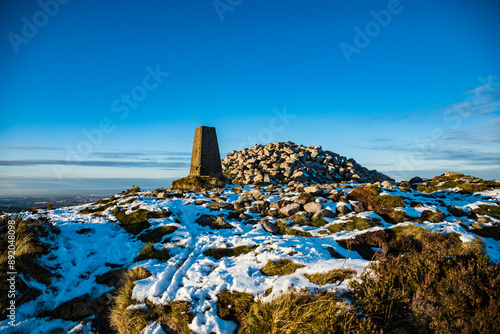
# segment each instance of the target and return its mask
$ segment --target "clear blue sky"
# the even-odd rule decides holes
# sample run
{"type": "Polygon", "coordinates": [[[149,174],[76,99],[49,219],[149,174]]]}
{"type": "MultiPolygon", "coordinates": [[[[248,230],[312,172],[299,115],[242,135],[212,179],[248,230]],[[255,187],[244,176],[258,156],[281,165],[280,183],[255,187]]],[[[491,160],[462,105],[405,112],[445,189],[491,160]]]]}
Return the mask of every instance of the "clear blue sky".
{"type": "Polygon", "coordinates": [[[168,179],[187,175],[195,126],[204,125],[217,127],[221,153],[272,141],[292,141],[298,144],[317,145],[354,159],[369,168],[382,171],[397,179],[407,179],[415,175],[430,177],[449,170],[461,171],[488,178],[500,178],[500,4],[494,0],[449,1],[411,0],[371,1],[336,0],[306,1],[221,0],[213,1],[137,1],[25,0],[2,2],[0,10],[0,92],[0,193],[23,192],[33,189],[126,187],[136,183],[151,187],[168,185],[168,179]]]}

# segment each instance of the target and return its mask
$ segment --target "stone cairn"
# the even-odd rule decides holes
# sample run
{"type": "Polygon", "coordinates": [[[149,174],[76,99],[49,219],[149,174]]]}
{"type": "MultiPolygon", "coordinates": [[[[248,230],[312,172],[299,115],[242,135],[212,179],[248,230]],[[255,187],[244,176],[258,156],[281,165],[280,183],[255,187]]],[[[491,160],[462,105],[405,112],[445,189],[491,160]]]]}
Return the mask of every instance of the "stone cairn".
{"type": "Polygon", "coordinates": [[[226,176],[230,177],[233,182],[247,184],[272,183],[280,183],[284,184],[293,181],[300,183],[327,183],[347,181],[353,181],[359,183],[371,183],[387,181],[394,183],[393,179],[375,170],[370,170],[358,164],[355,160],[346,158],[328,150],[324,150],[319,146],[311,146],[307,147],[289,142],[277,142],[264,145],[258,145],[238,151],[231,151],[221,163],[226,176]]]}

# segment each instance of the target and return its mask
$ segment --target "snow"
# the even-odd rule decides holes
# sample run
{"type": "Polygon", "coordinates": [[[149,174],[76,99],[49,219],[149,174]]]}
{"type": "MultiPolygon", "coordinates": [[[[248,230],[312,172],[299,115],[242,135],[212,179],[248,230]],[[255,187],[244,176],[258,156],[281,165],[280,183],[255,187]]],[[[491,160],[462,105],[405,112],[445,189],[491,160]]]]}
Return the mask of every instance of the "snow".
{"type": "MultiPolygon", "coordinates": [[[[364,271],[369,262],[354,251],[349,251],[339,246],[336,240],[353,238],[364,233],[408,224],[390,225],[373,212],[364,212],[356,216],[371,219],[377,218],[382,222],[382,226],[360,231],[344,231],[334,234],[320,234],[312,229],[313,238],[273,235],[265,231],[260,224],[248,226],[237,220],[227,220],[235,227],[231,229],[215,230],[195,224],[195,220],[202,214],[220,214],[228,211],[211,212],[207,205],[195,206],[194,200],[208,198],[202,194],[192,192],[188,198],[157,199],[139,194],[135,202],[124,205],[130,214],[132,207],[153,211],[167,210],[173,213],[169,218],[150,219],[151,229],[169,225],[179,228],[168,236],[171,242],[154,244],[157,249],[168,248],[172,256],[168,261],[146,260],[135,263],[134,259],[145,244],[123,229],[112,214],[113,207],[109,208],[99,217],[77,213],[83,208],[91,206],[87,205],[47,211],[47,218],[62,231],[53,243],[58,246],[42,257],[42,262],[52,269],[57,278],[53,279],[53,289],[48,289],[40,283],[31,282],[32,286],[44,291],[35,301],[20,305],[17,309],[16,328],[10,328],[6,321],[0,322],[0,332],[46,333],[56,328],[75,332],[90,333],[90,326],[60,319],[34,318],[34,314],[41,309],[51,310],[71,299],[87,294],[95,298],[114,288],[95,283],[96,277],[112,269],[109,264],[117,265],[123,268],[132,268],[139,265],[151,272],[152,276],[136,282],[131,297],[138,302],[129,308],[146,308],[145,301],[164,304],[176,300],[190,302],[195,318],[189,326],[195,333],[231,333],[237,328],[235,323],[220,319],[217,315],[217,294],[225,290],[245,292],[265,301],[271,300],[292,286],[298,289],[313,289],[319,286],[311,282],[303,275],[332,270],[336,268],[352,268],[359,274],[364,271]],[[269,260],[276,260],[282,258],[289,259],[304,266],[291,275],[269,277],[259,272],[269,260]],[[207,249],[222,247],[235,247],[241,245],[256,246],[255,250],[238,257],[224,257],[218,260],[205,255],[207,249]],[[348,259],[334,259],[328,251],[329,246],[348,259]],[[272,293],[264,297],[266,290],[272,287],[272,293]]],[[[387,194],[404,197],[405,203],[416,201],[423,203],[422,207],[399,209],[411,217],[420,217],[424,210],[440,211],[446,212],[446,206],[452,204],[467,212],[489,202],[482,197],[468,196],[450,192],[450,198],[438,198],[413,191],[403,192],[397,189],[390,189],[387,194]]],[[[472,242],[476,236],[460,225],[460,220],[468,225],[472,222],[466,217],[445,220],[436,224],[416,224],[437,233],[458,233],[462,242],[472,242]]],[[[500,262],[500,242],[483,237],[487,253],[493,261],[500,262]]],[[[142,334],[157,334],[164,333],[159,323],[153,322],[143,330],[142,334]]],[[[240,196],[228,188],[221,195],[233,204],[240,196]]],[[[322,287],[328,289],[348,289],[348,280],[339,285],[331,284],[322,287]]],[[[324,207],[334,211],[338,205],[349,204],[325,201],[324,207]]],[[[500,190],[479,193],[494,198],[500,198],[500,190]]],[[[326,219],[328,223],[341,223],[350,217],[326,219]]],[[[121,198],[118,202],[121,207],[130,198],[121,198]]],[[[257,219],[261,219],[258,214],[250,213],[247,209],[246,213],[257,219]]],[[[280,196],[271,196],[270,201],[277,201],[280,196]]],[[[255,187],[245,186],[243,190],[250,191],[255,187]]],[[[310,227],[300,229],[310,231],[310,227]]]]}

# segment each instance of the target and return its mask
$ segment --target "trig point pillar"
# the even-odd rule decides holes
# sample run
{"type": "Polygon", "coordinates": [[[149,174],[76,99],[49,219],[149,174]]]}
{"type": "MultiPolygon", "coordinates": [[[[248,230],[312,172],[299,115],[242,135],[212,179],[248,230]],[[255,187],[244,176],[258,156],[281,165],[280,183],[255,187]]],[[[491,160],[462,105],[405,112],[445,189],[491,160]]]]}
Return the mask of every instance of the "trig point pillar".
{"type": "Polygon", "coordinates": [[[203,176],[218,177],[222,176],[222,171],[221,160],[218,145],[216,131],[214,127],[201,126],[195,129],[190,171],[190,176],[203,176]]]}

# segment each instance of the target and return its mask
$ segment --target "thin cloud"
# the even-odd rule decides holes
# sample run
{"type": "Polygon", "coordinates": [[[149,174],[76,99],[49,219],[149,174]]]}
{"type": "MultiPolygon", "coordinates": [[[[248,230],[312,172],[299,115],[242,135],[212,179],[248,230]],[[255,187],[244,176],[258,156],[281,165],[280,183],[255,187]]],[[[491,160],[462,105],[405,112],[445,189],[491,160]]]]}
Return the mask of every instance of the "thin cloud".
{"type": "Polygon", "coordinates": [[[31,146],[10,146],[0,145],[0,149],[7,150],[46,150],[57,151],[64,150],[64,148],[52,147],[31,146]]]}
{"type": "Polygon", "coordinates": [[[84,166],[95,167],[128,167],[151,168],[173,169],[177,169],[189,167],[189,162],[173,161],[162,162],[154,161],[147,162],[137,161],[116,161],[96,160],[82,161],[50,160],[45,160],[41,159],[39,160],[0,160],[0,166],[16,166],[20,167],[23,166],[50,165],[84,166]]]}

